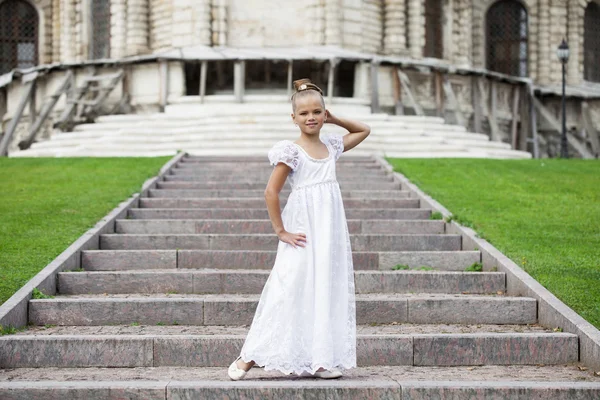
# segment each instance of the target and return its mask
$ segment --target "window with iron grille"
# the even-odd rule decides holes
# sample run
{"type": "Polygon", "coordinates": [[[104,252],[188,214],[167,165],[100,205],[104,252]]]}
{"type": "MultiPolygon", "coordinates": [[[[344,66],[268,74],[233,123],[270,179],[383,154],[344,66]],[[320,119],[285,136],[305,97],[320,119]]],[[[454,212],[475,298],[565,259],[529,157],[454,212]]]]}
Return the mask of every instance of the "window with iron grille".
{"type": "Polygon", "coordinates": [[[28,68],[37,65],[38,61],[38,15],[34,7],[27,2],[22,0],[7,0],[0,3],[0,74],[6,73],[16,68],[28,68]]]}
{"type": "Polygon", "coordinates": [[[528,18],[527,11],[520,1],[514,0],[501,0],[494,4],[488,11],[486,19],[487,33],[486,31],[487,49],[487,69],[507,74],[524,77],[528,75],[528,18]]]}
{"type": "Polygon", "coordinates": [[[600,5],[594,2],[590,2],[585,10],[584,29],[584,79],[589,81],[600,82],[600,68],[598,68],[600,61],[600,5]]]}
{"type": "Polygon", "coordinates": [[[441,0],[426,0],[425,7],[425,24],[426,38],[424,50],[424,57],[443,58],[443,42],[442,27],[443,5],[441,0]]]}
{"type": "Polygon", "coordinates": [[[91,13],[92,35],[90,57],[93,59],[110,58],[110,0],[91,0],[91,13]]]}

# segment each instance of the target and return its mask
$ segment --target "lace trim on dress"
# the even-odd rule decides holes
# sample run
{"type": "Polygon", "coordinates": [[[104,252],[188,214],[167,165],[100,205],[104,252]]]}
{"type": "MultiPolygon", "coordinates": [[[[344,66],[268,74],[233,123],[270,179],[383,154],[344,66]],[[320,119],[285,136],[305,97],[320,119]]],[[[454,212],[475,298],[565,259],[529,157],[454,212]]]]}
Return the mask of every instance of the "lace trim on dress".
{"type": "Polygon", "coordinates": [[[299,152],[297,147],[290,141],[281,141],[277,143],[269,150],[268,155],[269,161],[271,165],[275,166],[279,163],[283,163],[287,165],[294,171],[298,168],[299,162],[299,152]]]}
{"type": "Polygon", "coordinates": [[[335,157],[336,161],[340,157],[344,150],[343,136],[333,135],[331,135],[326,137],[326,142],[329,143],[334,150],[335,152],[335,157]]]}

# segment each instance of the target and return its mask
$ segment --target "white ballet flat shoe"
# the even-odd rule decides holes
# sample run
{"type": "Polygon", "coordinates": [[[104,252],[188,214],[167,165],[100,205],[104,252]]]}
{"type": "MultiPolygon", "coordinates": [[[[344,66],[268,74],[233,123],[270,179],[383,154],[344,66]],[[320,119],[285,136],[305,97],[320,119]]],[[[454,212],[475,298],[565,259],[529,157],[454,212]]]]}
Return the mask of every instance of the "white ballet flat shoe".
{"type": "Polygon", "coordinates": [[[230,378],[230,379],[235,380],[234,381],[243,379],[246,376],[247,372],[237,366],[237,361],[241,359],[241,355],[229,366],[228,370],[228,374],[230,378]]]}
{"type": "Polygon", "coordinates": [[[304,372],[299,376],[306,376],[304,377],[312,376],[316,378],[327,379],[334,379],[341,378],[343,374],[342,373],[339,369],[338,369],[332,368],[334,369],[322,371],[318,371],[313,374],[312,374],[308,372],[304,372]]]}

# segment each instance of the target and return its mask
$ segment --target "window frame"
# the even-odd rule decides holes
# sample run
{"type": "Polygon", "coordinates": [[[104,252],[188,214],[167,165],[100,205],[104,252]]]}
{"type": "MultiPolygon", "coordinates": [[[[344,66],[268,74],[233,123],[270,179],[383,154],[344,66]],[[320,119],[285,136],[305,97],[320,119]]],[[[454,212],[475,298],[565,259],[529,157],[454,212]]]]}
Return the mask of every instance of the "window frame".
{"type": "MultiPolygon", "coordinates": [[[[530,59],[529,55],[530,47],[530,29],[529,25],[530,17],[529,11],[525,3],[519,0],[499,0],[492,3],[488,8],[484,16],[484,43],[485,65],[488,70],[513,76],[522,77],[528,77],[530,73],[530,59]],[[491,25],[497,21],[493,19],[491,13],[504,5],[513,6],[519,6],[519,15],[517,25],[504,25],[510,30],[516,27],[515,31],[519,30],[518,39],[509,37],[508,39],[492,41],[491,29],[491,25]],[[495,46],[502,45],[506,48],[503,51],[505,55],[511,53],[511,47],[517,42],[519,47],[518,53],[519,53],[518,59],[507,57],[504,61],[499,61],[499,56],[493,57],[493,55],[495,46]],[[521,32],[525,27],[525,33],[521,32]],[[500,62],[501,67],[497,67],[500,62]]],[[[507,12],[499,18],[506,18],[507,12]]]]}

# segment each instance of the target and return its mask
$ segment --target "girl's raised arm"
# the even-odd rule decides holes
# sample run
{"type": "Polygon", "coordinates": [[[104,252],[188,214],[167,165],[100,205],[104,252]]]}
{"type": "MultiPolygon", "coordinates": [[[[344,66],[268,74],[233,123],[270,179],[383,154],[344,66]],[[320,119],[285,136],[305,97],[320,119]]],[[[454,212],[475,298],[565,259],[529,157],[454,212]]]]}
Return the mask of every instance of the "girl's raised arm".
{"type": "Polygon", "coordinates": [[[344,150],[345,152],[355,147],[363,141],[370,133],[370,127],[362,122],[344,118],[339,118],[335,116],[327,109],[327,118],[326,122],[334,124],[346,129],[349,133],[343,136],[344,150]]]}

